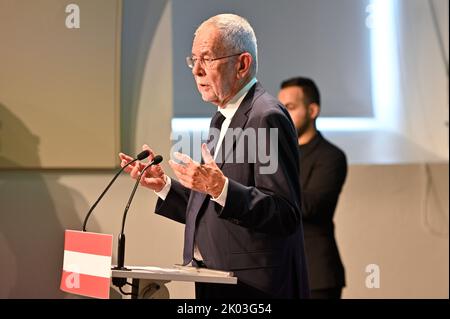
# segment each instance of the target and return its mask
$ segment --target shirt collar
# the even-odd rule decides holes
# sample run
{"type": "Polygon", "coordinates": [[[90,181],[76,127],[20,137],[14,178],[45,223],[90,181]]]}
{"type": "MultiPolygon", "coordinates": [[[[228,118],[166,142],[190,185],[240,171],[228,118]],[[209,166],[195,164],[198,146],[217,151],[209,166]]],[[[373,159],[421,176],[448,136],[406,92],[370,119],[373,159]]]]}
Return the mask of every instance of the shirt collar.
{"type": "Polygon", "coordinates": [[[218,112],[219,111],[224,115],[226,119],[231,120],[236,112],[239,106],[243,100],[245,96],[250,89],[257,81],[256,77],[254,77],[236,94],[224,108],[218,108],[218,112]]]}

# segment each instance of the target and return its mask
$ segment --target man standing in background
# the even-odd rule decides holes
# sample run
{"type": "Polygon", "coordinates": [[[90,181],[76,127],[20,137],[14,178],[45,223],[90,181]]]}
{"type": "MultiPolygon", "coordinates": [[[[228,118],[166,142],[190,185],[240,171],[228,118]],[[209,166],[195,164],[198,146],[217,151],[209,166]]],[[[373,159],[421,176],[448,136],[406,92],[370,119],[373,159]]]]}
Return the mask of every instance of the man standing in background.
{"type": "Polygon", "coordinates": [[[282,82],[278,97],[288,110],[297,130],[300,155],[300,162],[301,206],[305,239],[305,245],[310,282],[311,298],[322,299],[340,299],[342,290],[345,285],[345,277],[344,268],[339,253],[334,234],[334,227],[333,218],[338,199],[347,174],[347,164],[344,152],[324,138],[316,127],[316,120],[320,112],[320,93],[313,80],[301,77],[295,77],[282,82]]]}

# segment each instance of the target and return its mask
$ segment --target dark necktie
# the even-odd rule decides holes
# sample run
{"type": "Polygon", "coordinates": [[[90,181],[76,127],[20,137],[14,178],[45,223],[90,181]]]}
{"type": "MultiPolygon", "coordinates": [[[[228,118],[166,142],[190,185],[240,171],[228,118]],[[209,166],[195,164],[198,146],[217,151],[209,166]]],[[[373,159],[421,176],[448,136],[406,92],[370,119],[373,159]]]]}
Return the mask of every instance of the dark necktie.
{"type": "MultiPolygon", "coordinates": [[[[191,193],[191,197],[189,201],[190,205],[186,217],[185,236],[183,256],[183,264],[185,265],[192,261],[193,255],[194,246],[196,221],[199,213],[202,209],[206,209],[206,206],[208,202],[209,195],[205,197],[205,194],[193,191],[191,193]]],[[[220,136],[212,129],[216,129],[220,131],[223,122],[225,118],[218,110],[211,120],[207,144],[212,156],[214,156],[214,149],[220,136]]],[[[202,157],[201,163],[204,163],[202,157]]]]}
{"type": "Polygon", "coordinates": [[[214,132],[213,129],[219,130],[219,132],[220,132],[223,121],[226,119],[224,115],[219,111],[217,111],[211,120],[210,127],[208,135],[208,139],[207,143],[210,150],[212,156],[214,156],[215,149],[219,138],[219,134],[215,136],[214,133],[218,134],[217,133],[217,132],[218,131],[214,132]],[[214,138],[212,142],[211,139],[214,138]]]}

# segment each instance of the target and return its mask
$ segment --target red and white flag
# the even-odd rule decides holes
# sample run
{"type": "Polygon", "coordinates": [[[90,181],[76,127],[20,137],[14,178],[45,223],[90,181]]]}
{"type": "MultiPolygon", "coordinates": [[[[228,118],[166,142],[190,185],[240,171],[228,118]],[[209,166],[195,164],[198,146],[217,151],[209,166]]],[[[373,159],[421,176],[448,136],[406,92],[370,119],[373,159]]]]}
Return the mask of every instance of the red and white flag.
{"type": "Polygon", "coordinates": [[[97,298],[108,299],[109,297],[111,274],[111,263],[113,236],[108,234],[103,234],[69,230],[65,230],[64,258],[63,270],[60,289],[66,292],[86,296],[97,298]]]}

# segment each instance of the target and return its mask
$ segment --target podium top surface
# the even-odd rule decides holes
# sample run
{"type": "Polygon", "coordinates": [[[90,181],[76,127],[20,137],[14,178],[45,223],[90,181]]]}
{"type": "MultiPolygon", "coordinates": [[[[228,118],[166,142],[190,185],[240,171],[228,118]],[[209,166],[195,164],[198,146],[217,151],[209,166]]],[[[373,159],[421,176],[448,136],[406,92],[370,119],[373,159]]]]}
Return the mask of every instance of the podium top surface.
{"type": "Polygon", "coordinates": [[[176,281],[199,282],[213,283],[232,284],[237,284],[237,277],[233,277],[233,273],[229,272],[203,268],[199,268],[188,266],[179,266],[177,265],[170,268],[166,268],[151,266],[125,266],[128,270],[112,270],[112,277],[120,278],[149,279],[165,281],[176,281]]]}

